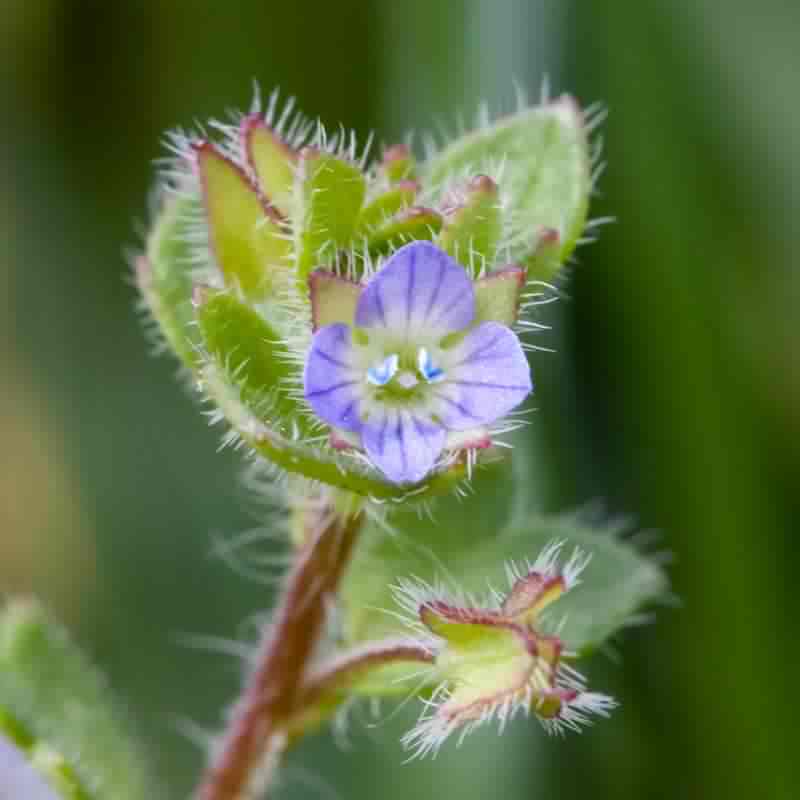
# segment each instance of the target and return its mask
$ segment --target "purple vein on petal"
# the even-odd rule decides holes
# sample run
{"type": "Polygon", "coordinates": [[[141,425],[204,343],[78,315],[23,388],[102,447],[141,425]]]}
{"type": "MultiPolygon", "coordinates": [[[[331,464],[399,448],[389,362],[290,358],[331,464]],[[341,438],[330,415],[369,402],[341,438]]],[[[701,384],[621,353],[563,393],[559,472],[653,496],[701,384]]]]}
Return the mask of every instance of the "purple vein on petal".
{"type": "Polygon", "coordinates": [[[320,328],[313,337],[303,376],[305,397],[318,417],[336,427],[355,432],[360,428],[358,405],[360,398],[360,382],[355,365],[351,363],[354,355],[351,340],[351,329],[345,323],[336,323],[320,328]]]}
{"type": "MultiPolygon", "coordinates": [[[[471,284],[462,289],[454,300],[451,300],[448,304],[441,307],[436,317],[432,320],[426,320],[432,326],[437,326],[441,325],[451,313],[458,310],[458,306],[467,295],[475,293],[471,284]]],[[[474,300],[472,304],[474,307],[474,300]]]]}
{"type": "Polygon", "coordinates": [[[408,338],[420,328],[434,327],[436,333],[442,334],[467,328],[474,318],[474,288],[464,269],[445,253],[429,242],[417,241],[398,249],[369,282],[359,298],[356,310],[355,321],[358,326],[366,328],[383,327],[408,338]]]}
{"type": "Polygon", "coordinates": [[[351,380],[349,381],[344,381],[322,389],[313,390],[305,393],[307,398],[324,396],[331,393],[346,387],[356,385],[358,381],[351,380]]]}
{"type": "Polygon", "coordinates": [[[408,269],[406,297],[406,324],[407,332],[411,325],[411,318],[413,305],[414,291],[416,280],[416,273],[417,251],[411,249],[410,254],[408,269]]]}
{"type": "Polygon", "coordinates": [[[406,448],[406,440],[405,429],[403,421],[403,415],[401,412],[398,417],[396,432],[402,464],[402,473],[406,474],[408,470],[408,458],[406,448]]]}
{"type": "Polygon", "coordinates": [[[386,432],[388,425],[388,415],[384,414],[378,439],[378,449],[381,454],[383,454],[385,450],[386,438],[386,432]]]}
{"type": "Polygon", "coordinates": [[[502,390],[517,391],[530,391],[529,385],[502,384],[485,381],[478,381],[454,379],[455,380],[448,380],[448,384],[453,385],[475,387],[502,390]]]}
{"type": "Polygon", "coordinates": [[[504,338],[502,331],[498,331],[491,341],[482,343],[474,350],[460,361],[455,364],[450,366],[450,370],[465,364],[483,360],[493,360],[499,357],[495,355],[482,355],[485,351],[489,350],[504,338]]]}
{"type": "Polygon", "coordinates": [[[455,400],[440,392],[434,393],[434,397],[447,403],[458,411],[462,415],[478,422],[481,418],[475,415],[463,404],[455,400]]]}
{"type": "Polygon", "coordinates": [[[430,297],[424,316],[426,322],[430,319],[430,315],[438,299],[439,295],[444,279],[446,264],[442,259],[438,259],[438,268],[437,281],[433,292],[430,297]]]}
{"type": "Polygon", "coordinates": [[[427,425],[412,412],[406,409],[400,410],[394,409],[388,412],[380,425],[366,423],[362,432],[362,440],[369,456],[375,466],[391,481],[398,484],[413,483],[422,479],[432,470],[445,444],[446,432],[442,426],[433,424],[427,425]]]}
{"type": "Polygon", "coordinates": [[[317,356],[321,357],[324,360],[331,364],[344,369],[351,369],[351,365],[348,364],[332,356],[328,353],[318,348],[315,352],[317,356]]]}

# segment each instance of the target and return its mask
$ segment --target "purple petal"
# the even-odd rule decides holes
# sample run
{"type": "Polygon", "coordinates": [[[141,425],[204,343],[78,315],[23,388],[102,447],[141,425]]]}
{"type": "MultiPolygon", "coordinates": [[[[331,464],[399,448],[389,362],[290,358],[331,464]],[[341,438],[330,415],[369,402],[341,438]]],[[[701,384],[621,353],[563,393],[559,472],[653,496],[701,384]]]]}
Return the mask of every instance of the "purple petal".
{"type": "Polygon", "coordinates": [[[306,399],[316,414],[331,425],[349,431],[357,431],[361,429],[360,413],[360,400],[363,389],[363,377],[353,363],[353,352],[350,327],[342,322],[322,327],[314,336],[304,371],[304,393],[306,399]]]}
{"type": "Polygon", "coordinates": [[[532,390],[530,369],[517,337],[510,329],[496,322],[485,322],[469,332],[459,344],[447,353],[444,381],[431,387],[436,399],[435,413],[449,430],[462,430],[491,423],[504,415],[522,402],[532,390]]]}
{"type": "Polygon", "coordinates": [[[386,408],[381,414],[373,413],[363,427],[362,434],[363,445],[372,463],[392,482],[397,484],[414,483],[421,480],[430,472],[444,447],[446,431],[442,428],[406,409],[386,408]]]}
{"type": "Polygon", "coordinates": [[[0,735],[0,798],[22,798],[26,800],[58,800],[56,793],[50,788],[44,778],[34,768],[20,749],[3,735],[0,735]]]}
{"type": "Polygon", "coordinates": [[[475,297],[473,285],[463,268],[449,256],[430,242],[415,241],[397,250],[372,279],[359,297],[355,318],[356,326],[367,328],[383,328],[399,334],[418,333],[423,330],[439,335],[464,329],[472,323],[475,311],[475,297]]]}

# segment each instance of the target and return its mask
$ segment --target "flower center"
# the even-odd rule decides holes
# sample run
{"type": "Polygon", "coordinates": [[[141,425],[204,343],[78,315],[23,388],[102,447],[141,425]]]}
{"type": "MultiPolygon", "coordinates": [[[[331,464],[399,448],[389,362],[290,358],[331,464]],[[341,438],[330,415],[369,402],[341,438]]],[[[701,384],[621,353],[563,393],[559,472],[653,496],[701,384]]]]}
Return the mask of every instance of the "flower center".
{"type": "Polygon", "coordinates": [[[369,367],[366,373],[366,381],[379,389],[379,396],[384,399],[395,398],[407,398],[416,393],[424,385],[438,382],[444,379],[444,370],[435,364],[428,350],[424,347],[419,347],[415,355],[411,353],[407,354],[392,353],[369,367]]]}

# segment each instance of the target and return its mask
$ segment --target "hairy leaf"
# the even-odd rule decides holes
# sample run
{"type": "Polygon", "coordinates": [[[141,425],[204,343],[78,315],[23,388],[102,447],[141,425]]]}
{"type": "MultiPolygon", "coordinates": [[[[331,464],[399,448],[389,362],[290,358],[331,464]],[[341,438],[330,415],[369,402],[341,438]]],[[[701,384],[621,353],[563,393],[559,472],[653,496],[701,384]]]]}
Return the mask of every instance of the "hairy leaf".
{"type": "Polygon", "coordinates": [[[18,746],[24,745],[34,766],[52,767],[51,784],[60,790],[71,783],[75,788],[74,794],[61,793],[62,797],[126,800],[152,800],[160,796],[147,769],[145,756],[129,731],[129,724],[114,701],[104,679],[70,640],[65,632],[34,601],[12,601],[0,614],[0,706],[16,732],[13,737],[18,746]]]}
{"type": "MultiPolygon", "coordinates": [[[[558,263],[563,263],[573,250],[585,226],[591,187],[591,162],[586,128],[582,112],[572,98],[565,96],[551,103],[528,109],[498,120],[491,126],[474,131],[447,146],[426,165],[426,178],[434,184],[444,188],[450,181],[466,174],[473,174],[503,165],[501,186],[504,196],[504,205],[512,215],[514,235],[511,252],[512,262],[527,261],[532,254],[543,228],[553,228],[559,235],[560,247],[558,263]]],[[[553,275],[535,275],[545,280],[553,275]]]]}

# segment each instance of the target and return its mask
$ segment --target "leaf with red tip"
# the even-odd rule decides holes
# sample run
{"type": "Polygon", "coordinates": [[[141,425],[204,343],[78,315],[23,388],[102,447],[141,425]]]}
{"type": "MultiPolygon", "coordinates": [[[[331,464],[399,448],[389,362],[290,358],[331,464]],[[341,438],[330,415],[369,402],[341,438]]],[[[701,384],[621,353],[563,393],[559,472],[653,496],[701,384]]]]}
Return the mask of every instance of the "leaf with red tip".
{"type": "Polygon", "coordinates": [[[375,231],[368,238],[368,245],[370,252],[378,254],[389,252],[394,249],[414,240],[433,240],[441,228],[443,221],[441,215],[433,209],[415,206],[402,211],[386,224],[375,231]]]}
{"type": "Polygon", "coordinates": [[[497,613],[486,610],[457,607],[441,601],[434,600],[421,604],[418,615],[423,624],[433,633],[449,641],[452,639],[467,642],[480,635],[483,627],[492,627],[509,628],[507,622],[497,613]]]}
{"type": "Polygon", "coordinates": [[[312,324],[314,332],[325,325],[337,323],[353,324],[355,315],[356,306],[363,287],[359,284],[336,275],[326,270],[315,270],[309,277],[309,286],[312,311],[312,324]]]}
{"type": "Polygon", "coordinates": [[[390,147],[385,150],[381,164],[381,171],[386,177],[390,183],[406,180],[414,180],[416,172],[416,163],[409,147],[404,144],[398,144],[390,147]]]}
{"type": "Polygon", "coordinates": [[[485,277],[475,282],[475,291],[476,307],[475,324],[487,321],[495,321],[507,326],[512,326],[518,319],[520,307],[521,295],[526,282],[526,273],[523,268],[516,266],[511,266],[490,273],[485,277]]]}
{"type": "Polygon", "coordinates": [[[546,227],[539,230],[535,238],[535,243],[533,251],[526,261],[528,277],[535,280],[548,281],[552,280],[560,269],[562,261],[561,255],[562,247],[561,239],[556,229],[546,227]]]}
{"type": "MultiPolygon", "coordinates": [[[[556,229],[560,238],[558,263],[563,263],[573,250],[585,227],[592,182],[589,143],[583,115],[574,98],[563,96],[552,102],[524,110],[498,120],[490,126],[471,132],[448,145],[426,165],[426,177],[432,184],[444,187],[453,177],[503,162],[503,192],[505,205],[520,233],[544,227],[556,229]]],[[[511,252],[511,259],[518,263],[528,258],[535,243],[520,236],[515,238],[511,252]]]]}
{"type": "Polygon", "coordinates": [[[526,576],[516,581],[510,591],[503,604],[503,612],[517,619],[518,622],[532,624],[540,612],[564,593],[565,589],[565,582],[561,575],[549,576],[535,572],[531,572],[526,576]]]}
{"type": "MultiPolygon", "coordinates": [[[[564,541],[564,548],[577,547],[593,557],[578,586],[555,600],[547,612],[556,623],[565,620],[560,637],[568,649],[582,655],[614,635],[632,616],[663,595],[669,586],[661,567],[640,555],[622,535],[625,529],[617,524],[594,525],[577,516],[550,517],[513,511],[512,489],[517,475],[519,491],[529,492],[529,472],[509,469],[495,467],[475,473],[475,495],[469,499],[442,498],[435,509],[438,517],[448,522],[439,531],[433,544],[428,527],[411,515],[397,515],[392,527],[403,537],[401,546],[397,535],[385,535],[376,524],[368,527],[343,585],[341,596],[344,624],[349,644],[408,633],[405,624],[381,610],[395,607],[396,599],[391,588],[410,575],[432,586],[442,579],[452,580],[462,594],[472,594],[480,600],[489,585],[500,591],[506,585],[506,564],[534,558],[553,541],[564,541]],[[496,495],[508,521],[480,499],[496,495]],[[435,558],[429,553],[435,545],[435,558]]],[[[514,450],[515,461],[525,456],[522,445],[514,450]]],[[[445,623],[440,608],[439,621],[445,623]]]]}
{"type": "Polygon", "coordinates": [[[419,191],[419,184],[413,181],[401,181],[372,199],[364,208],[359,216],[357,226],[356,237],[368,235],[383,225],[387,224],[397,213],[412,205],[419,191]]]}
{"type": "Polygon", "coordinates": [[[478,270],[484,265],[491,266],[494,262],[502,233],[503,223],[497,184],[487,175],[479,175],[472,179],[455,200],[455,204],[445,211],[445,223],[436,243],[467,268],[473,266],[478,270]]]}
{"type": "Polygon", "coordinates": [[[577,697],[578,692],[567,689],[553,689],[537,693],[535,703],[535,711],[538,716],[547,719],[553,719],[559,716],[564,705],[573,701],[577,697]]]}
{"type": "Polygon", "coordinates": [[[200,176],[209,232],[209,239],[213,254],[227,285],[239,288],[248,299],[261,301],[285,281],[288,274],[290,245],[274,211],[266,206],[256,189],[239,167],[225,157],[209,143],[202,143],[196,147],[198,172],[200,176]]]}
{"type": "Polygon", "coordinates": [[[293,188],[297,157],[297,153],[269,128],[259,114],[246,116],[241,122],[241,133],[242,147],[250,167],[257,180],[263,196],[285,217],[291,216],[293,205],[293,188]]]}

